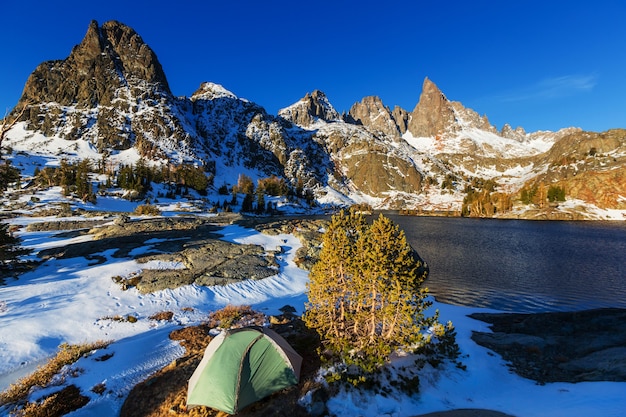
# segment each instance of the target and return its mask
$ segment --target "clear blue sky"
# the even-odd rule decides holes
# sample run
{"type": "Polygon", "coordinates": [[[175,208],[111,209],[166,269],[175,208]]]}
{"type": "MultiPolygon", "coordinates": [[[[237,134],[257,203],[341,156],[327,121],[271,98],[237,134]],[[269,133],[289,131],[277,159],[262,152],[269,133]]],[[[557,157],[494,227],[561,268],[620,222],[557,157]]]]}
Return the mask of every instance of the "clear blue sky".
{"type": "Polygon", "coordinates": [[[597,132],[626,125],[626,0],[571,1],[547,0],[438,1],[432,0],[370,1],[276,1],[142,0],[68,1],[54,2],[37,0],[2,2],[0,24],[0,113],[16,105],[28,76],[41,61],[67,58],[73,46],[81,42],[92,18],[101,23],[115,19],[134,28],[158,56],[174,95],[190,96],[204,80],[214,82],[266,108],[272,115],[315,89],[324,91],[338,111],[347,111],[353,103],[369,95],[377,95],[392,109],[396,104],[410,111],[417,104],[425,76],[431,79],[449,98],[486,115],[499,129],[505,123],[531,130],[555,130],[572,125],[597,132]]]}

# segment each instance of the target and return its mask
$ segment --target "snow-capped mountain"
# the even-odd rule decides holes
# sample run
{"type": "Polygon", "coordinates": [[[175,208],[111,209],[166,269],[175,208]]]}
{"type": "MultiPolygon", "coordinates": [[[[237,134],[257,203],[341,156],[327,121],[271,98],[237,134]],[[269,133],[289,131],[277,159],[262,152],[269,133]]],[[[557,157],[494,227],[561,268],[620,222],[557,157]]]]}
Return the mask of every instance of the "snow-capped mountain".
{"type": "MultiPolygon", "coordinates": [[[[65,60],[46,62],[37,67],[28,79],[21,98],[10,117],[15,117],[25,108],[20,120],[6,135],[5,145],[14,151],[51,158],[90,158],[97,162],[105,157],[110,164],[132,163],[140,158],[156,164],[194,163],[213,176],[215,186],[236,184],[238,174],[244,173],[256,179],[274,175],[284,178],[290,185],[302,184],[314,192],[319,201],[328,201],[331,195],[344,203],[367,202],[378,208],[461,212],[468,193],[486,191],[485,182],[492,183],[488,191],[508,196],[507,213],[521,214],[510,206],[518,205],[520,189],[555,185],[565,188],[569,199],[607,209],[626,210],[626,182],[622,178],[626,161],[626,130],[593,133],[570,127],[556,132],[529,132],[506,125],[499,131],[485,117],[447,98],[430,79],[425,79],[419,101],[411,112],[398,107],[391,110],[377,97],[367,97],[353,105],[347,114],[341,115],[323,92],[317,90],[271,116],[261,106],[240,98],[216,83],[203,83],[191,97],[174,97],[156,55],[133,29],[112,20],[101,25],[92,21],[85,37],[65,60]]],[[[497,215],[507,215],[495,209],[497,215]]]]}

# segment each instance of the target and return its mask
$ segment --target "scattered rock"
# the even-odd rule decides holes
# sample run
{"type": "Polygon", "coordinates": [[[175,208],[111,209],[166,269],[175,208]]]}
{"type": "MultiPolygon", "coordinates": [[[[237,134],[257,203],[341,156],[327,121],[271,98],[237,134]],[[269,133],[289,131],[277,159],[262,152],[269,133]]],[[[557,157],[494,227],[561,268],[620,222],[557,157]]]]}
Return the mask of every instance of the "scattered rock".
{"type": "Polygon", "coordinates": [[[87,229],[91,229],[97,226],[110,222],[110,220],[65,220],[63,221],[58,220],[54,221],[49,221],[30,223],[25,229],[30,232],[47,231],[53,231],[87,229]]]}
{"type": "MultiPolygon", "coordinates": [[[[152,261],[177,262],[185,267],[177,269],[154,269],[146,268],[131,277],[116,277],[115,281],[124,289],[135,287],[143,294],[196,283],[204,286],[223,285],[248,279],[262,279],[275,275],[279,267],[277,258],[290,248],[282,244],[273,251],[268,251],[257,245],[237,244],[221,240],[220,230],[222,224],[229,224],[236,221],[247,227],[253,227],[266,234],[293,233],[301,239],[303,246],[298,253],[302,265],[310,265],[318,256],[324,220],[310,220],[292,219],[270,220],[244,219],[239,215],[229,215],[206,218],[194,216],[162,217],[134,220],[122,215],[113,222],[93,227],[88,233],[95,235],[93,240],[39,251],[41,259],[83,257],[95,263],[105,263],[108,257],[99,254],[108,251],[113,257],[131,257],[134,250],[141,248],[141,255],[134,256],[140,264],[152,261]]],[[[60,228],[57,222],[43,227],[60,228]]]]}

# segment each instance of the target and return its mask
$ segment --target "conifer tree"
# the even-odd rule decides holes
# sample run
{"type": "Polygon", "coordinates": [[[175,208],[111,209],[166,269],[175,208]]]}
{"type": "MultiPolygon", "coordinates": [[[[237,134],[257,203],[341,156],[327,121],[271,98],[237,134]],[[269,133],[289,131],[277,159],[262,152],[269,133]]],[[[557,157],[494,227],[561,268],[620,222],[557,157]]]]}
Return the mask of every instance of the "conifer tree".
{"type": "MultiPolygon", "coordinates": [[[[0,277],[8,276],[10,271],[16,267],[19,263],[18,257],[30,253],[31,249],[24,248],[19,246],[19,239],[12,234],[9,229],[9,224],[5,223],[0,223],[0,277]]],[[[0,284],[2,282],[0,278],[0,284]]]]}
{"type": "Polygon", "coordinates": [[[355,360],[364,370],[371,371],[383,364],[391,353],[398,348],[413,346],[421,341],[423,327],[430,327],[432,320],[424,318],[423,310],[431,305],[426,301],[427,289],[421,286],[426,277],[426,273],[418,256],[408,243],[405,234],[389,219],[381,215],[372,224],[357,242],[357,269],[355,279],[355,294],[359,308],[355,309],[355,320],[359,324],[355,331],[354,348],[360,353],[355,360]]]}
{"type": "Polygon", "coordinates": [[[258,214],[262,214],[264,212],[265,208],[265,194],[263,189],[261,188],[257,188],[256,192],[257,196],[257,207],[256,211],[258,214]]]}
{"type": "Polygon", "coordinates": [[[95,203],[96,197],[93,191],[91,183],[88,176],[91,169],[90,162],[88,159],[84,159],[78,164],[76,172],[76,193],[78,197],[84,201],[89,201],[95,203]]]}
{"type": "Polygon", "coordinates": [[[5,162],[0,161],[0,191],[6,190],[11,183],[19,181],[20,177],[20,171],[16,168],[12,166],[9,160],[3,161],[5,162]]]}
{"type": "MultiPolygon", "coordinates": [[[[427,268],[407,241],[404,233],[390,220],[382,215],[369,226],[362,215],[351,209],[349,215],[342,211],[333,217],[325,233],[319,259],[311,269],[307,303],[304,318],[306,324],[317,331],[321,338],[326,356],[332,362],[342,363],[356,370],[355,381],[361,381],[364,375],[371,374],[387,362],[391,354],[400,349],[412,351],[423,348],[431,339],[423,336],[426,330],[438,324],[438,312],[426,318],[424,312],[432,303],[426,299],[428,290],[422,286],[427,274],[427,268]]],[[[453,328],[450,324],[443,332],[445,337],[454,344],[453,328]]]]}
{"type": "Polygon", "coordinates": [[[241,209],[241,211],[246,212],[252,212],[253,210],[253,205],[254,199],[253,194],[246,194],[243,199],[241,209]]]}
{"type": "Polygon", "coordinates": [[[340,354],[346,352],[351,348],[352,340],[350,328],[354,329],[354,325],[352,313],[354,309],[352,291],[354,286],[352,281],[355,273],[356,243],[368,226],[364,217],[352,211],[347,214],[342,211],[333,217],[324,235],[319,261],[315,263],[310,272],[310,281],[308,285],[308,300],[305,321],[309,327],[315,328],[324,339],[329,349],[340,354]]]}
{"type": "Polygon", "coordinates": [[[59,168],[60,174],[60,183],[64,196],[69,196],[71,192],[72,186],[74,186],[76,182],[76,170],[75,166],[64,159],[61,159],[59,168]]]}

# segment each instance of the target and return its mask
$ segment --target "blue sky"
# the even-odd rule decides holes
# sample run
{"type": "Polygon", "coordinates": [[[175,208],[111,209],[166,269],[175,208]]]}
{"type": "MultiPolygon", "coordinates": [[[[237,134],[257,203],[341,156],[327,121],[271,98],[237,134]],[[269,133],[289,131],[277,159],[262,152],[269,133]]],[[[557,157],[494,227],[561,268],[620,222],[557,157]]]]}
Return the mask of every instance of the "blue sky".
{"type": "Polygon", "coordinates": [[[272,115],[315,89],[324,91],[338,111],[348,111],[352,104],[369,95],[377,95],[392,109],[396,104],[410,111],[418,102],[424,77],[430,78],[448,98],[484,114],[499,128],[505,123],[531,131],[552,130],[573,126],[597,132],[626,125],[626,2],[619,0],[574,1],[548,0],[439,1],[435,0],[371,1],[244,1],[116,1],[89,2],[72,0],[57,2],[34,0],[3,3],[0,24],[0,111],[3,115],[17,103],[28,75],[43,61],[66,58],[84,36],[90,21],[117,20],[134,28],[158,56],[174,95],[190,96],[204,80],[214,82],[266,108],[272,115]]]}

